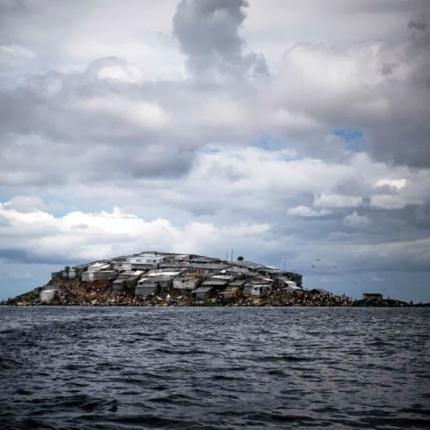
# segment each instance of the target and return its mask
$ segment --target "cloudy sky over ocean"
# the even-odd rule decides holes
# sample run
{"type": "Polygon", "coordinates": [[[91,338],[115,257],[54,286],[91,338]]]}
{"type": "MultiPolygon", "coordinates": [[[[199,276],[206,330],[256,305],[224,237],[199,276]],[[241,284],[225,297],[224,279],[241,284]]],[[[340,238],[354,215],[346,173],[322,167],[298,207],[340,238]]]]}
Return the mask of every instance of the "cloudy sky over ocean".
{"type": "Polygon", "coordinates": [[[45,283],[53,270],[72,264],[145,250],[192,252],[225,258],[227,249],[248,259],[301,272],[306,287],[318,287],[359,297],[363,291],[377,291],[391,297],[430,301],[430,2],[424,0],[293,1],[289,0],[143,0],[104,1],[0,0],[0,299],[45,283]]]}

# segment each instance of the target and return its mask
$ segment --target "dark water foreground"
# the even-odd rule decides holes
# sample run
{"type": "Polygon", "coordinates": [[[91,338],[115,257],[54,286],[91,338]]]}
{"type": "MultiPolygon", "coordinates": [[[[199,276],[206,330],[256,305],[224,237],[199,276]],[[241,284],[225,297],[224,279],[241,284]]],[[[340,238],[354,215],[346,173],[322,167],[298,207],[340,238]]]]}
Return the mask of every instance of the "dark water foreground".
{"type": "Polygon", "coordinates": [[[12,308],[0,307],[0,429],[155,429],[300,428],[430,428],[430,309],[310,308],[64,308],[57,307],[12,308]]]}

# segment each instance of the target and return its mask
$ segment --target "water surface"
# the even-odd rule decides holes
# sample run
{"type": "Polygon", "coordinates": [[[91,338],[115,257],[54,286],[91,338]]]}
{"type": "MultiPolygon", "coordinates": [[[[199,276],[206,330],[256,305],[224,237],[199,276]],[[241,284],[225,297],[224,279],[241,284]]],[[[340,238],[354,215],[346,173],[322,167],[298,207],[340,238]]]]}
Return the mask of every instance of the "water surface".
{"type": "Polygon", "coordinates": [[[306,308],[208,308],[42,307],[24,308],[0,307],[0,429],[231,429],[245,427],[251,429],[276,428],[430,428],[430,309],[306,308]]]}

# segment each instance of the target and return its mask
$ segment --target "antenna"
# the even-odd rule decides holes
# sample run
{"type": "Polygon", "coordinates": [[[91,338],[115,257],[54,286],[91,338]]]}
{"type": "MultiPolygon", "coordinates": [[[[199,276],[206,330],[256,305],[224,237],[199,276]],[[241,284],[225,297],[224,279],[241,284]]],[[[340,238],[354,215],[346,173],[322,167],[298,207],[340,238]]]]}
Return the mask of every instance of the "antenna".
{"type": "Polygon", "coordinates": [[[232,248],[231,253],[231,262],[233,262],[233,253],[234,253],[232,248]]]}

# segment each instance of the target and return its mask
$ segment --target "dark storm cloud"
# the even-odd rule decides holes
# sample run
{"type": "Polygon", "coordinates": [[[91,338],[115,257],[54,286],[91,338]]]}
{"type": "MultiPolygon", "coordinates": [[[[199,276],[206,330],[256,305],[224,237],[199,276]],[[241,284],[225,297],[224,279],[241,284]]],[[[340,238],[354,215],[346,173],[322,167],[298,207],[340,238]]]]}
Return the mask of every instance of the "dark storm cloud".
{"type": "Polygon", "coordinates": [[[415,29],[423,31],[427,30],[428,26],[427,22],[424,18],[420,17],[420,18],[413,19],[409,21],[408,26],[411,29],[415,29]]]}
{"type": "Polygon", "coordinates": [[[264,76],[268,74],[267,67],[263,56],[253,53],[243,53],[244,44],[238,33],[240,27],[246,15],[244,10],[249,4],[243,0],[184,0],[178,5],[174,21],[174,32],[180,43],[183,51],[188,57],[188,66],[197,79],[220,75],[226,77],[242,78],[248,74],[252,76],[264,76]]]}
{"type": "Polygon", "coordinates": [[[0,261],[3,260],[7,262],[15,262],[35,264],[51,264],[64,265],[68,264],[70,260],[67,258],[62,257],[58,257],[54,255],[48,256],[40,256],[22,249],[0,249],[0,261]]]}

